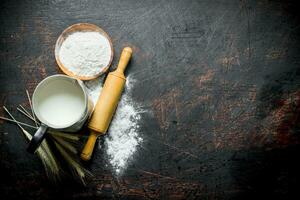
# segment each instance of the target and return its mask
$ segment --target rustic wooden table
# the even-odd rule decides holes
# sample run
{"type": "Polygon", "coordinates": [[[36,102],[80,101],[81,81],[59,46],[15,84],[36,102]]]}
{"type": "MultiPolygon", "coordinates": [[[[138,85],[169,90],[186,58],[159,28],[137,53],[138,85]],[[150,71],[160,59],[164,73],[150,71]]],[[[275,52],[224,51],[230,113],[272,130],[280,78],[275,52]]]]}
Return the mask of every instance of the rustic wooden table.
{"type": "MultiPolygon", "coordinates": [[[[13,108],[20,103],[28,107],[25,88],[32,93],[37,83],[47,76],[61,72],[54,60],[54,45],[59,34],[69,25],[80,22],[94,23],[107,31],[113,40],[116,55],[113,67],[123,46],[129,45],[134,48],[134,57],[127,71],[139,82],[134,85],[132,98],[150,112],[143,114],[140,134],[144,141],[122,177],[116,179],[99,149],[90,167],[95,176],[86,188],[67,180],[57,185],[50,184],[39,160],[25,151],[26,143],[16,126],[0,121],[0,199],[7,199],[86,199],[112,198],[133,199],[259,199],[264,198],[287,199],[297,192],[299,184],[299,160],[300,62],[300,45],[299,8],[293,0],[271,1],[238,0],[222,1],[218,0],[162,1],[113,0],[107,1],[87,0],[65,1],[56,0],[30,1],[1,1],[0,8],[0,82],[0,104],[13,108]]],[[[6,115],[1,107],[0,116],[6,115]]]]}

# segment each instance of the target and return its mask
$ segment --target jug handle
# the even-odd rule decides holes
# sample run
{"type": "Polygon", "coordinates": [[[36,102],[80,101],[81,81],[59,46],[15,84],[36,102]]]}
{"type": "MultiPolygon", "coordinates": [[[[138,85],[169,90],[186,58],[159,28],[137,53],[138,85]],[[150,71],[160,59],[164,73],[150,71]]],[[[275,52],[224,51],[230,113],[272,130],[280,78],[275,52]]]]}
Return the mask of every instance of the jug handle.
{"type": "Polygon", "coordinates": [[[48,126],[44,124],[41,124],[41,125],[33,136],[27,148],[27,150],[28,152],[33,154],[40,145],[46,135],[47,129],[48,131],[48,126]]]}

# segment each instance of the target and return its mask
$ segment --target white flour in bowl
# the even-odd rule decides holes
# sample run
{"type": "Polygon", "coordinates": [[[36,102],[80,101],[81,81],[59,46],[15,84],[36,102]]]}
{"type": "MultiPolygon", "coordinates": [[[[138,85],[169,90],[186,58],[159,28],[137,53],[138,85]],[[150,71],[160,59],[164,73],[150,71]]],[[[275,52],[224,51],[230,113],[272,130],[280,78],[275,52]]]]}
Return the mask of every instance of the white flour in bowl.
{"type": "MultiPolygon", "coordinates": [[[[105,137],[104,147],[107,155],[109,159],[109,163],[112,167],[115,175],[121,175],[128,165],[136,151],[138,147],[142,142],[143,140],[139,133],[139,126],[141,117],[141,113],[146,111],[138,106],[138,104],[133,101],[130,95],[130,92],[134,84],[134,80],[127,76],[125,91],[122,95],[115,114],[110,125],[107,135],[105,137]]],[[[102,83],[102,78],[94,80],[84,82],[87,87],[89,95],[92,99],[95,105],[102,88],[101,81],[102,83]]]]}
{"type": "Polygon", "coordinates": [[[59,58],[61,62],[67,69],[73,73],[78,76],[94,76],[100,73],[103,69],[105,67],[109,64],[112,50],[108,39],[99,32],[76,32],[69,35],[62,44],[59,53],[59,58]]]}

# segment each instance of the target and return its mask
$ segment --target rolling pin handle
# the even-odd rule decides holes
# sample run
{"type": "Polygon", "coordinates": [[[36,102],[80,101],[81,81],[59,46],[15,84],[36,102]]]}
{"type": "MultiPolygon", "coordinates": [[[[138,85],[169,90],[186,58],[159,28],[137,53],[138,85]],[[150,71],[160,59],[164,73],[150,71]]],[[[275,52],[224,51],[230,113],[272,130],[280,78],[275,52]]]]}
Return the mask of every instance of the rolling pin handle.
{"type": "Polygon", "coordinates": [[[130,59],[132,54],[132,49],[129,47],[125,47],[122,51],[118,65],[117,70],[115,71],[121,72],[123,74],[130,59]]]}
{"type": "Polygon", "coordinates": [[[98,133],[92,131],[89,137],[87,142],[84,147],[84,148],[81,154],[81,159],[85,161],[91,160],[90,159],[92,155],[93,151],[97,138],[98,133]]]}

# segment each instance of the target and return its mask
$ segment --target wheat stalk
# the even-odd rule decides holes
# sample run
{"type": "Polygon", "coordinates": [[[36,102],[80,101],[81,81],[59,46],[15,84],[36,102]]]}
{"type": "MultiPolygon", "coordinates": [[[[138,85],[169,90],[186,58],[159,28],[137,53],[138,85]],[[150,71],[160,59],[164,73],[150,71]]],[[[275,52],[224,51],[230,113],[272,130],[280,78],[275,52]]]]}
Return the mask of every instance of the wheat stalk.
{"type": "Polygon", "coordinates": [[[53,139],[66,149],[70,151],[71,153],[75,154],[79,153],[78,152],[74,146],[70,143],[64,140],[58,136],[52,135],[51,135],[53,139]]]}
{"type": "Polygon", "coordinates": [[[74,176],[78,177],[82,184],[85,185],[86,185],[85,180],[88,176],[92,176],[92,174],[81,166],[72,156],[70,156],[58,142],[54,141],[54,143],[57,148],[61,154],[67,162],[69,165],[72,171],[74,176]]]}
{"type": "MultiPolygon", "coordinates": [[[[60,179],[60,170],[58,164],[58,163],[54,157],[53,153],[52,153],[46,140],[44,140],[41,144],[41,146],[37,148],[36,153],[42,162],[45,168],[46,173],[48,177],[55,181],[58,179],[60,179]]],[[[4,110],[8,113],[13,120],[19,127],[29,142],[32,138],[32,135],[21,126],[21,125],[13,116],[8,110],[5,106],[3,106],[4,110]]]]}
{"type": "Polygon", "coordinates": [[[18,121],[13,120],[5,117],[0,116],[0,119],[7,121],[16,123],[30,128],[37,129],[37,128],[28,124],[18,121]]]}
{"type": "Polygon", "coordinates": [[[57,131],[50,130],[49,132],[51,135],[60,137],[64,139],[70,140],[75,142],[80,140],[80,137],[78,135],[67,133],[65,133],[57,131]]]}

